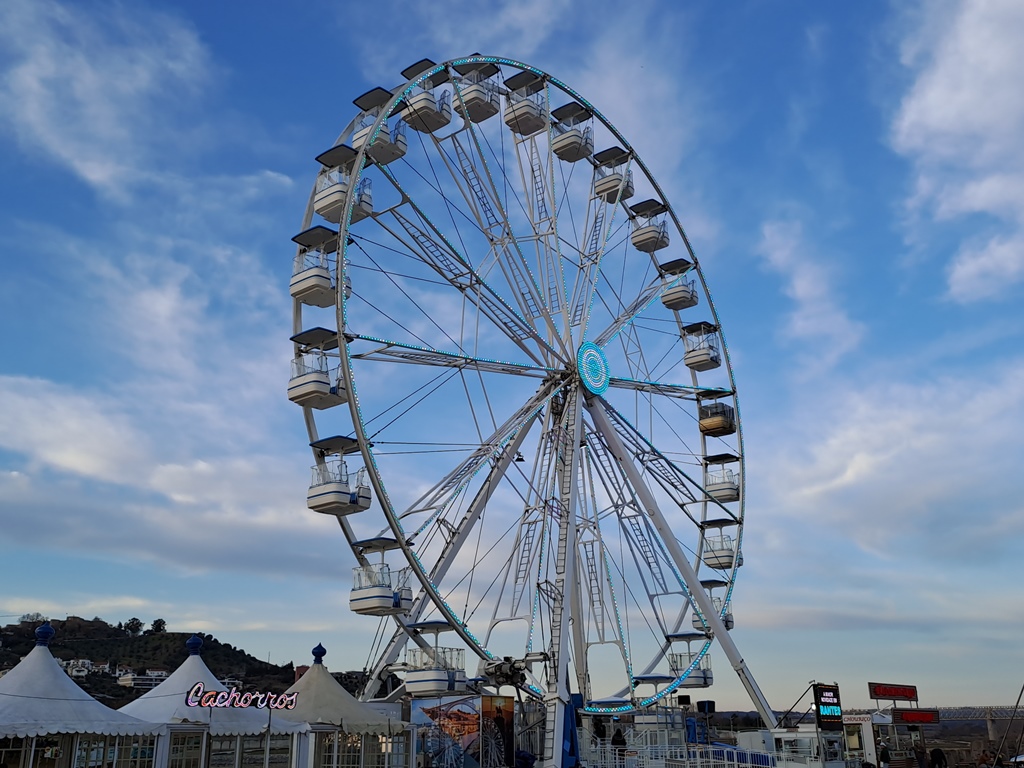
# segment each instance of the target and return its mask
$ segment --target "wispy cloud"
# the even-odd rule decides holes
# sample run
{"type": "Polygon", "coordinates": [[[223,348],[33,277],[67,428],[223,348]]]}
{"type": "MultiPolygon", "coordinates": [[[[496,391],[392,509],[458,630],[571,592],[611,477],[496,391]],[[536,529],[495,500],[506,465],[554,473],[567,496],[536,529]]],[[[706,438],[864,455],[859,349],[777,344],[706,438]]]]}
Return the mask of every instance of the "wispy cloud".
{"type": "Polygon", "coordinates": [[[100,192],[116,197],[127,196],[128,188],[147,174],[146,164],[155,158],[151,151],[157,142],[171,140],[176,130],[165,119],[167,103],[174,103],[177,109],[200,94],[213,66],[195,31],[172,16],[147,11],[137,12],[127,5],[98,5],[91,9],[44,0],[11,0],[0,9],[0,46],[4,75],[0,82],[0,122],[26,151],[47,158],[64,167],[100,192]]]}
{"type": "Polygon", "coordinates": [[[801,222],[794,219],[766,221],[762,226],[761,239],[757,251],[767,268],[781,277],[784,281],[783,292],[792,300],[793,305],[781,334],[784,338],[809,346],[810,350],[804,357],[805,372],[821,371],[830,367],[858,345],[864,334],[864,324],[850,318],[842,307],[826,262],[806,243],[801,222]]]}
{"type": "MultiPolygon", "coordinates": [[[[1024,6],[1014,0],[993,0],[977,3],[924,3],[910,18],[900,51],[900,62],[914,77],[892,121],[891,134],[894,149],[913,160],[915,180],[907,208],[913,216],[936,221],[969,221],[968,216],[982,214],[968,229],[947,267],[947,292],[957,302],[971,302],[1002,295],[1024,279],[1024,90],[1020,89],[1019,75],[1024,66],[1024,52],[1018,44],[1024,32],[1024,6]]],[[[913,235],[926,248],[932,241],[920,230],[913,235]]]]}
{"type": "Polygon", "coordinates": [[[1017,556],[1015,548],[1024,529],[1024,508],[1015,487],[1015,459],[1024,449],[1018,426],[1024,417],[1024,367],[1019,360],[983,371],[979,376],[903,382],[868,382],[835,386],[830,392],[802,398],[800,412],[812,418],[787,421],[786,438],[778,438],[771,472],[755,478],[755,486],[766,489],[772,499],[770,506],[780,517],[836,536],[884,562],[910,558],[929,562],[941,557],[958,568],[1017,556]]]}
{"type": "Polygon", "coordinates": [[[447,0],[433,5],[405,4],[391,1],[357,9],[346,7],[340,20],[348,31],[361,29],[363,21],[372,26],[383,15],[390,20],[390,34],[369,36],[359,33],[353,34],[353,42],[360,50],[360,62],[366,76],[377,79],[386,87],[398,83],[400,70],[414,62],[417,56],[428,56],[438,61],[479,52],[489,55],[529,57],[548,41],[559,28],[570,21],[571,0],[498,0],[483,8],[470,0],[447,0]]]}

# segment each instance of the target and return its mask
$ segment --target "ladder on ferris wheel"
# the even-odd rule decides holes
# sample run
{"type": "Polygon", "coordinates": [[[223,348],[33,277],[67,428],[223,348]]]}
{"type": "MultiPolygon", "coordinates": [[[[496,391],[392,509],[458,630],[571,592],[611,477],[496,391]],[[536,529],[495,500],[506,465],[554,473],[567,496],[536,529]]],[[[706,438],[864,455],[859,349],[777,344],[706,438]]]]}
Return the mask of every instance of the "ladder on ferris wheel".
{"type": "Polygon", "coordinates": [[[578,276],[575,284],[571,301],[572,310],[570,324],[574,327],[581,323],[583,314],[586,308],[585,304],[592,286],[591,270],[596,264],[604,245],[604,235],[605,205],[597,205],[593,223],[591,227],[586,250],[581,261],[581,265],[585,266],[586,270],[578,276]]]}
{"type": "Polygon", "coordinates": [[[659,594],[667,594],[669,591],[660,562],[647,535],[645,520],[639,513],[621,518],[628,526],[644,560],[650,570],[656,584],[661,591],[659,594]]]}
{"type": "Polygon", "coordinates": [[[590,591],[594,621],[597,629],[599,640],[603,642],[605,638],[605,617],[603,587],[603,582],[600,578],[598,569],[597,558],[594,548],[598,541],[587,541],[582,543],[588,574],[588,584],[590,591]]]}
{"type": "Polygon", "coordinates": [[[503,223],[497,216],[475,165],[462,145],[457,136],[452,136],[452,142],[462,171],[476,200],[479,211],[486,223],[484,229],[495,250],[503,250],[506,255],[505,261],[512,274],[515,287],[525,303],[525,308],[532,320],[541,317],[542,313],[537,302],[535,291],[531,290],[518,255],[510,252],[508,242],[510,233],[506,231],[503,223]]]}
{"type": "Polygon", "coordinates": [[[513,588],[512,614],[516,613],[530,575],[530,565],[533,559],[532,554],[538,526],[541,522],[540,518],[524,521],[521,529],[519,549],[519,559],[517,563],[513,588]]]}

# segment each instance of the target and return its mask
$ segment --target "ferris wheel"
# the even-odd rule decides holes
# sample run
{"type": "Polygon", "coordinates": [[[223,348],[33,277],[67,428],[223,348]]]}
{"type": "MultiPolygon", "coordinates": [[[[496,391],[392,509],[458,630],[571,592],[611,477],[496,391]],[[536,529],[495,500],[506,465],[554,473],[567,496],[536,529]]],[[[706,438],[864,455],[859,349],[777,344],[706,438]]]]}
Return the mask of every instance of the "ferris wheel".
{"type": "Polygon", "coordinates": [[[475,55],[438,64],[425,59],[404,70],[397,89],[377,88],[355,99],[355,116],[318,160],[320,166],[298,236],[292,281],[294,357],[288,397],[302,407],[315,461],[307,502],[312,510],[336,516],[357,561],[349,607],[382,622],[379,648],[364,698],[379,695],[379,682],[397,670],[405,693],[429,697],[466,689],[467,683],[508,684],[547,704],[546,744],[558,744],[570,692],[580,694],[589,713],[631,712],[655,706],[680,689],[707,687],[713,680],[709,650],[716,641],[767,723],[775,719],[730,637],[732,590],[743,560],[744,458],[737,395],[725,340],[704,274],[663,189],[623,135],[584,97],[545,71],[509,59],[475,55]]]}

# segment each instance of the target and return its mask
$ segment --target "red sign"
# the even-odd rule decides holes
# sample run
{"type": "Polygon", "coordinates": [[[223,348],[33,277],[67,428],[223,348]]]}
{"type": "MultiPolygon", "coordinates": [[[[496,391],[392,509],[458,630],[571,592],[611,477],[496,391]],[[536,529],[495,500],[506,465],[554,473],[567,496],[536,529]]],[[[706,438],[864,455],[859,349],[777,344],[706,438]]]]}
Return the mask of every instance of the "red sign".
{"type": "Polygon", "coordinates": [[[901,709],[893,708],[892,712],[893,724],[906,724],[910,725],[929,724],[935,724],[940,722],[939,710],[935,709],[901,709]]]}
{"type": "Polygon", "coordinates": [[[916,686],[908,685],[868,682],[870,698],[877,700],[881,699],[885,700],[918,701],[918,691],[916,686]]]}

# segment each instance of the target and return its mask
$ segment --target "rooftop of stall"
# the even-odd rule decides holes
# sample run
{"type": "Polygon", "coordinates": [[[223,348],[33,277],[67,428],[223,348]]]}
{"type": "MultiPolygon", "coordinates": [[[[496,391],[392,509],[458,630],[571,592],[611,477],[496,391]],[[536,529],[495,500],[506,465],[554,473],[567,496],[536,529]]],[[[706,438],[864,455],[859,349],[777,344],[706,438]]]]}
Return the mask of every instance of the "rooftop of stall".
{"type": "Polygon", "coordinates": [[[309,729],[306,725],[292,722],[281,717],[279,709],[190,706],[186,697],[197,683],[202,683],[205,691],[227,691],[225,687],[207,666],[200,656],[203,639],[194,634],[185,644],[188,655],[182,664],[160,684],[118,711],[152,723],[164,724],[169,732],[166,744],[157,757],[157,766],[166,765],[168,749],[186,764],[192,759],[200,760],[204,755],[208,766],[235,765],[272,764],[277,768],[286,768],[296,765],[295,735],[309,729]],[[265,736],[270,730],[269,742],[265,736]]]}
{"type": "Polygon", "coordinates": [[[77,685],[57,663],[48,646],[55,632],[48,620],[35,630],[36,646],[12,669],[0,679],[0,736],[33,736],[54,733],[90,733],[114,735],[131,734],[151,734],[159,730],[138,719],[118,713],[95,699],[77,685]]]}
{"type": "Polygon", "coordinates": [[[181,665],[161,683],[136,700],[122,707],[119,711],[148,722],[171,724],[185,723],[208,727],[212,735],[255,735],[263,733],[269,725],[273,734],[288,734],[303,730],[292,723],[276,719],[277,710],[270,711],[241,707],[206,707],[189,705],[186,697],[197,683],[202,683],[205,691],[228,691],[201,658],[202,638],[194,634],[185,644],[188,655],[181,665]]]}
{"type": "Polygon", "coordinates": [[[47,620],[35,630],[36,645],[16,666],[0,679],[0,737],[6,741],[5,751],[8,760],[15,759],[21,768],[66,768],[84,761],[95,749],[120,749],[125,754],[136,754],[136,768],[150,768],[153,764],[160,727],[107,707],[79,687],[57,663],[48,646],[56,631],[47,620]],[[20,750],[20,758],[13,757],[20,750]]]}
{"type": "Polygon", "coordinates": [[[358,734],[392,736],[404,734],[407,723],[382,713],[367,703],[359,701],[340,684],[329,672],[323,661],[327,652],[321,643],[312,650],[314,661],[303,675],[286,692],[298,694],[295,708],[281,713],[287,719],[312,725],[325,725],[336,726],[348,734],[358,734]]]}

